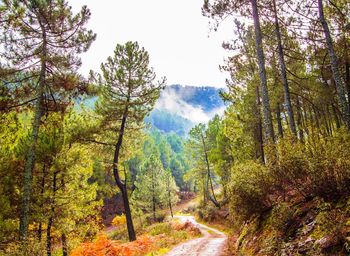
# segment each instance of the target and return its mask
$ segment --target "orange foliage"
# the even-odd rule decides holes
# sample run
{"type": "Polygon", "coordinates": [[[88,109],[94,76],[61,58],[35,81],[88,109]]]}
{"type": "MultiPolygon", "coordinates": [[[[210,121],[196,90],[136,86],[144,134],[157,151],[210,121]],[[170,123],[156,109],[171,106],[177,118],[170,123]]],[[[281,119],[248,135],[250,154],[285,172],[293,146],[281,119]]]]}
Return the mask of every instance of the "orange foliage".
{"type": "Polygon", "coordinates": [[[194,226],[192,222],[187,221],[184,223],[177,223],[173,224],[173,228],[178,231],[180,230],[184,230],[190,233],[191,235],[196,236],[201,234],[201,233],[198,227],[194,226]]]}
{"type": "Polygon", "coordinates": [[[122,244],[117,241],[109,240],[106,235],[103,233],[97,236],[97,238],[95,242],[84,243],[79,247],[72,251],[71,256],[134,256],[143,255],[149,252],[155,248],[155,243],[159,238],[146,235],[140,236],[136,241],[124,243],[122,244]]]}

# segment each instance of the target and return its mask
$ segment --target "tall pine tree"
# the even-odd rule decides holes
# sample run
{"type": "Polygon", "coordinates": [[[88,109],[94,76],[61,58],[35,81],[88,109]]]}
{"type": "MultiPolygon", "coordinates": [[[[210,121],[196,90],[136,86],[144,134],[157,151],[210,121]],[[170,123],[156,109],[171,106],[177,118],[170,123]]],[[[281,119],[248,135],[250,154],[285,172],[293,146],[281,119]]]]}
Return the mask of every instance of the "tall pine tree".
{"type": "Polygon", "coordinates": [[[5,62],[1,64],[3,71],[1,75],[10,84],[18,86],[30,83],[34,89],[34,94],[29,102],[35,102],[33,106],[34,111],[33,124],[30,139],[30,146],[27,153],[24,177],[20,224],[20,237],[23,241],[27,236],[32,185],[32,175],[36,158],[36,149],[42,117],[47,110],[53,105],[56,111],[70,102],[64,102],[62,106],[60,101],[64,99],[67,91],[74,94],[80,93],[80,79],[74,73],[81,64],[77,54],[86,51],[96,36],[84,27],[89,19],[91,12],[85,7],[75,16],[66,2],[61,0],[37,0],[11,1],[3,1],[0,9],[2,20],[0,43],[4,48],[0,55],[5,62]]]}

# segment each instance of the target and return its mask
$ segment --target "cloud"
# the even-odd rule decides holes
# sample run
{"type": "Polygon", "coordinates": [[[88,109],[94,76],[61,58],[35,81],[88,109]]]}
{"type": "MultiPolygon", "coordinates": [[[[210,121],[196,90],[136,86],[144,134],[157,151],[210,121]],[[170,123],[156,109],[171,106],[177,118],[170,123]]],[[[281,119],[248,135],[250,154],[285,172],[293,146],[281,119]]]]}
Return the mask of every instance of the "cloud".
{"type": "Polygon", "coordinates": [[[157,102],[155,108],[160,110],[164,110],[174,114],[176,114],[186,119],[187,119],[196,124],[201,123],[206,123],[217,114],[223,115],[224,111],[226,107],[225,106],[221,106],[212,110],[208,112],[204,111],[201,106],[194,106],[188,103],[183,99],[190,94],[194,94],[192,91],[180,90],[178,92],[173,89],[168,88],[162,92],[161,96],[157,102]]]}

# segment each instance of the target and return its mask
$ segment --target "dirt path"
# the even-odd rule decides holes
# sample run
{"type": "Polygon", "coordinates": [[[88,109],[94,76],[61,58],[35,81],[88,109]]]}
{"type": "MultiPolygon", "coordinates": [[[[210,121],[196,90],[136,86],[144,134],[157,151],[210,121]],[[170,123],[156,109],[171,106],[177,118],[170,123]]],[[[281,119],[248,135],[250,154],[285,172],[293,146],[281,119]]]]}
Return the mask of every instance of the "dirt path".
{"type": "Polygon", "coordinates": [[[199,228],[203,235],[202,237],[188,241],[177,246],[170,251],[164,256],[218,256],[222,255],[225,248],[225,244],[227,237],[225,234],[217,230],[196,222],[193,216],[174,216],[182,222],[188,221],[192,223],[199,228]]]}

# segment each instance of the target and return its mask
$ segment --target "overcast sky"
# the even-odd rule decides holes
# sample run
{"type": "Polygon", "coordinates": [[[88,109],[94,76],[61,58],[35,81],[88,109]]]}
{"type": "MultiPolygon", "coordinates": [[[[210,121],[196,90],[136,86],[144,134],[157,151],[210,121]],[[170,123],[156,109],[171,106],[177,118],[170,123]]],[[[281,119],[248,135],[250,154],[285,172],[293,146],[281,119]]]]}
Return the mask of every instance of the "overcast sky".
{"type": "Polygon", "coordinates": [[[169,84],[178,84],[199,86],[208,85],[206,86],[224,87],[226,74],[219,71],[218,66],[222,64],[227,53],[221,47],[222,41],[229,40],[233,37],[232,24],[228,21],[222,24],[217,32],[210,32],[208,23],[209,19],[201,15],[202,0],[98,0],[69,0],[75,12],[85,3],[91,11],[92,15],[88,25],[97,35],[97,39],[92,45],[89,51],[82,56],[83,65],[81,72],[86,75],[90,69],[98,71],[101,62],[105,61],[108,56],[112,55],[117,42],[122,44],[128,41],[138,41],[150,54],[151,65],[155,70],[158,76],[166,76],[169,84]]]}

